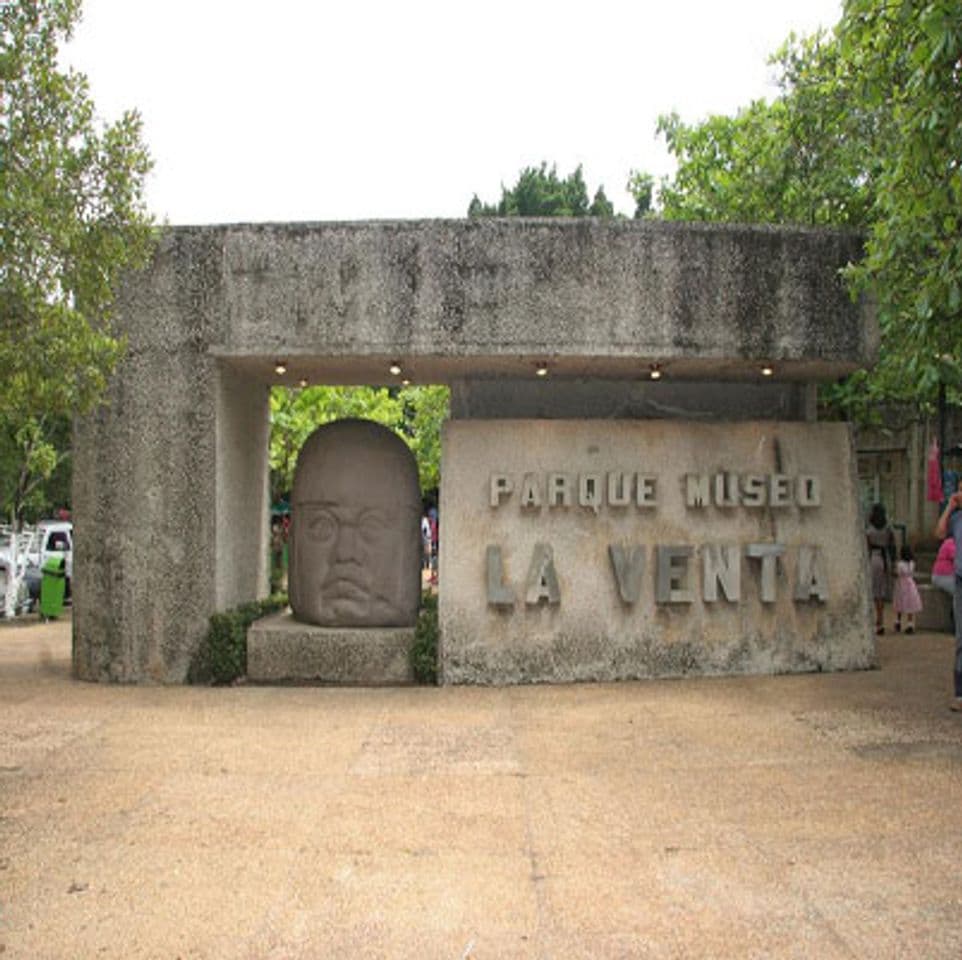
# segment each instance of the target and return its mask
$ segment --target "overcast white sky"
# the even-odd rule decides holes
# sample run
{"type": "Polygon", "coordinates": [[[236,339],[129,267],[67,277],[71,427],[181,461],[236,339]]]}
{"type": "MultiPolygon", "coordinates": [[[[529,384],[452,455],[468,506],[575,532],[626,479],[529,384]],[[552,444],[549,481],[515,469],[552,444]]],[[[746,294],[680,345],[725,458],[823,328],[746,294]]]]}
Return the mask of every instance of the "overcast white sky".
{"type": "Polygon", "coordinates": [[[668,0],[664,2],[597,0],[575,4],[560,0],[405,0],[339,0],[332,2],[221,0],[84,0],[84,18],[64,59],[88,75],[99,114],[113,120],[128,106],[140,109],[155,166],[147,191],[153,213],[176,224],[264,221],[462,217],[474,192],[487,202],[499,199],[501,184],[513,185],[521,168],[547,159],[564,176],[582,162],[590,192],[602,183],[618,211],[631,214],[634,205],[623,187],[632,168],[667,173],[670,159],[654,133],[657,115],[676,109],[688,122],[735,109],[758,97],[774,95],[766,59],[793,30],[803,34],[836,23],[841,0],[668,0]]]}

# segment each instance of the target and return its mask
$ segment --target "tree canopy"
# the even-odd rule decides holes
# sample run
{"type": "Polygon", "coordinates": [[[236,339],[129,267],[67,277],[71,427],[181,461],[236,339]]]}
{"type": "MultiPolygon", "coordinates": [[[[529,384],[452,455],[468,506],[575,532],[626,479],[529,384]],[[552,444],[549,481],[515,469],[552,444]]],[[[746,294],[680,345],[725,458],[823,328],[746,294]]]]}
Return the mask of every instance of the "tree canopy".
{"type": "Polygon", "coordinates": [[[20,522],[35,520],[49,514],[52,506],[69,504],[71,475],[69,454],[71,437],[71,419],[64,415],[42,418],[27,418],[18,424],[14,415],[2,414],[0,419],[0,489],[5,499],[4,513],[20,522]]]}
{"type": "Polygon", "coordinates": [[[311,386],[300,389],[276,387],[271,391],[270,404],[271,420],[270,457],[272,501],[276,502],[291,489],[298,454],[304,442],[318,426],[335,420],[354,417],[376,421],[398,433],[411,448],[417,461],[422,492],[437,489],[440,481],[440,428],[448,413],[448,389],[443,386],[411,386],[397,389],[366,387],[311,386]]]}
{"type": "Polygon", "coordinates": [[[958,386],[962,372],[962,235],[959,227],[962,175],[962,23],[954,0],[848,0],[835,31],[802,39],[791,37],[773,58],[781,92],[772,102],[756,101],[732,116],[713,116],[694,124],[683,123],[675,113],[661,117],[658,128],[679,165],[674,176],[662,182],[659,194],[662,215],[668,218],[826,225],[862,229],[866,238],[866,257],[846,272],[853,295],[865,291],[877,300],[883,337],[879,365],[829,392],[830,400],[859,419],[867,419],[886,402],[894,400],[931,408],[941,382],[958,386]]]}
{"type": "Polygon", "coordinates": [[[485,204],[474,194],[468,208],[468,216],[472,218],[485,216],[500,217],[518,216],[533,217],[594,217],[611,218],[615,216],[613,206],[605,195],[603,186],[599,186],[590,203],[581,165],[564,179],[558,177],[556,166],[542,162],[540,167],[525,167],[520,173],[517,183],[510,189],[502,186],[502,195],[498,204],[485,204]]]}
{"type": "Polygon", "coordinates": [[[80,0],[23,0],[0,7],[0,351],[0,443],[19,460],[6,464],[0,498],[16,517],[23,506],[24,491],[37,491],[36,481],[50,476],[65,454],[60,436],[63,417],[88,410],[100,400],[123,346],[111,325],[111,307],[118,276],[123,269],[145,263],[152,245],[152,225],[143,201],[144,180],[152,164],[142,140],[139,114],[129,111],[113,124],[98,123],[84,75],[58,67],[59,45],[68,39],[80,15],[80,0]],[[11,487],[7,473],[18,477],[11,487]]]}
{"type": "Polygon", "coordinates": [[[868,0],[849,0],[838,33],[840,55],[849,67],[865,111],[881,116],[884,135],[876,151],[875,191],[864,261],[851,272],[857,287],[876,291],[885,339],[882,370],[892,381],[909,380],[922,400],[930,397],[940,381],[962,386],[962,152],[962,17],[956,0],[872,2],[868,0]]]}

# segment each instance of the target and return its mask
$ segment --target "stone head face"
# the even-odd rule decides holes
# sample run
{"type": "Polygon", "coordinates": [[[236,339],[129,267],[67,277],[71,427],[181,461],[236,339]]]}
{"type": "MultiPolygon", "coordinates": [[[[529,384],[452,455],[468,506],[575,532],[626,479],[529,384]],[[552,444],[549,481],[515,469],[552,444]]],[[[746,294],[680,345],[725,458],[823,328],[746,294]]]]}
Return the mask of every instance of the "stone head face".
{"type": "Polygon", "coordinates": [[[421,506],[416,460],[406,445],[393,431],[367,420],[341,420],[319,427],[306,441],[299,454],[294,479],[290,544],[289,594],[294,617],[303,622],[329,627],[413,626],[417,615],[420,587],[419,519],[421,506]]]}

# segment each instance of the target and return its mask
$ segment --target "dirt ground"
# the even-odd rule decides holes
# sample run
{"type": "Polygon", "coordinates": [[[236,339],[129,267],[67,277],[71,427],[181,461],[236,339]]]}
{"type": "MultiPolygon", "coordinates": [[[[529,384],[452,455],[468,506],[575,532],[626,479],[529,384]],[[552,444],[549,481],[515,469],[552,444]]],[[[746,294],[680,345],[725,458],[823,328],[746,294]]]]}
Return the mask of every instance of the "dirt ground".
{"type": "Polygon", "coordinates": [[[962,716],[948,712],[952,637],[938,634],[881,638],[881,669],[861,673],[541,687],[348,689],[239,686],[226,688],[100,686],[70,679],[70,619],[44,625],[32,621],[0,625],[0,955],[19,960],[226,958],[242,960],[329,958],[835,958],[957,960],[962,954],[962,716]]]}

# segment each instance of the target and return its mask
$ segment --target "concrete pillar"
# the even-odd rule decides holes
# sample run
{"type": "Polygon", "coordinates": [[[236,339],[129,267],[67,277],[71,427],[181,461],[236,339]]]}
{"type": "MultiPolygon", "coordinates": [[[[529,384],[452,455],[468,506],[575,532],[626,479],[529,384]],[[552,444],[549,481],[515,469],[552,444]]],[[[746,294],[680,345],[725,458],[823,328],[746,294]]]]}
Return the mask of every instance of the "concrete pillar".
{"type": "Polygon", "coordinates": [[[215,538],[215,608],[223,611],[254,598],[265,597],[269,590],[268,538],[269,534],[269,388],[221,364],[218,371],[216,431],[215,538]]]}

